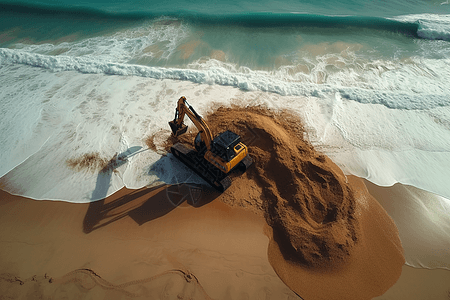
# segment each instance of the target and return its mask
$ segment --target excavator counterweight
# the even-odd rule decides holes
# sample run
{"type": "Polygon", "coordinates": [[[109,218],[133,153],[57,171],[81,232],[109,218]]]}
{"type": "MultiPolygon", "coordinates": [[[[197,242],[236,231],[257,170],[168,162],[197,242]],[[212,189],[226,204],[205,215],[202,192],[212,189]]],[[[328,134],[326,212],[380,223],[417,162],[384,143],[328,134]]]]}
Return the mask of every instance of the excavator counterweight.
{"type": "Polygon", "coordinates": [[[204,179],[211,185],[222,192],[228,188],[231,184],[231,180],[228,175],[235,169],[240,168],[244,171],[252,164],[252,160],[248,154],[248,148],[240,141],[240,136],[233,132],[228,130],[213,138],[210,130],[203,118],[188,104],[185,97],[181,97],[178,101],[174,120],[169,122],[170,127],[173,135],[177,137],[187,131],[187,125],[184,124],[184,116],[187,115],[197,128],[199,132],[195,140],[195,150],[183,144],[178,143],[171,147],[171,153],[181,161],[204,179]]]}

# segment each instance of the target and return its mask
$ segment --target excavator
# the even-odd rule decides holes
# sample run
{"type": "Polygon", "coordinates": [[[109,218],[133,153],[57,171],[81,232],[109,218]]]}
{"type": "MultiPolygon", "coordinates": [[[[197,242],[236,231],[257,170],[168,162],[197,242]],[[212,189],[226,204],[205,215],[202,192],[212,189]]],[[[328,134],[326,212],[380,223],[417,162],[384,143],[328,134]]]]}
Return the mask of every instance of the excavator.
{"type": "Polygon", "coordinates": [[[199,132],[194,140],[194,149],[182,143],[177,143],[171,147],[171,153],[178,159],[194,171],[212,186],[221,192],[225,191],[231,184],[231,180],[228,175],[234,170],[241,168],[244,172],[253,162],[249,155],[247,146],[242,143],[239,135],[229,130],[221,133],[213,138],[211,131],[203,118],[196,112],[192,106],[187,103],[186,99],[183,95],[178,101],[174,120],[169,122],[173,136],[178,137],[186,132],[188,126],[184,124],[184,118],[186,114],[197,128],[199,132]]]}

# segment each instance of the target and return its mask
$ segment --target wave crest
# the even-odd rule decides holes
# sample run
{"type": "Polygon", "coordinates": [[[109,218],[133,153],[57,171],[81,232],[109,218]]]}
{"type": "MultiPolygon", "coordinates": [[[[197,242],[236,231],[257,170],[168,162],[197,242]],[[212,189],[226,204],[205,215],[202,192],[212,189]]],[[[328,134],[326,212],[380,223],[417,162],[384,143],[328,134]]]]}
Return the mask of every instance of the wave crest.
{"type": "Polygon", "coordinates": [[[273,72],[248,70],[244,72],[235,72],[220,66],[201,70],[157,67],[107,62],[85,57],[51,56],[25,52],[19,50],[5,49],[0,49],[0,63],[22,64],[49,69],[53,71],[76,71],[82,73],[127,76],[137,76],[158,79],[169,79],[187,81],[195,83],[212,84],[235,87],[247,91],[260,91],[274,93],[284,96],[304,96],[325,97],[331,94],[339,93],[344,98],[362,103],[380,104],[393,109],[428,109],[441,106],[450,106],[450,99],[444,89],[441,93],[413,92],[406,90],[383,90],[358,87],[326,84],[317,84],[306,82],[290,81],[285,78],[279,78],[273,72]]]}
{"type": "Polygon", "coordinates": [[[170,9],[157,7],[139,10],[124,10],[116,11],[86,7],[61,6],[23,3],[0,2],[0,12],[36,15],[60,16],[66,16],[70,18],[115,21],[134,21],[160,18],[163,16],[183,20],[190,23],[202,25],[218,25],[252,27],[295,27],[326,28],[338,28],[352,30],[356,28],[366,28],[399,33],[416,38],[445,40],[450,42],[450,15],[425,14],[402,16],[392,18],[357,15],[334,15],[307,13],[295,13],[279,12],[273,13],[253,11],[241,12],[236,11],[230,12],[226,11],[220,12],[191,11],[175,8],[170,9]]]}

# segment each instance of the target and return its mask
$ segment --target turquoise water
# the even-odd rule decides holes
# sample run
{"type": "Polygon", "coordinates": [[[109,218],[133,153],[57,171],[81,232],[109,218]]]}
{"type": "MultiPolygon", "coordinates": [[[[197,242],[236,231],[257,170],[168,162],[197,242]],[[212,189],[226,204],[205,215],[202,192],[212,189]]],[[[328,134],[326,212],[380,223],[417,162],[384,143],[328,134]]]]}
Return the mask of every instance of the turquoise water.
{"type": "MultiPolygon", "coordinates": [[[[124,1],[0,1],[0,173],[2,186],[9,192],[37,199],[50,199],[74,202],[90,202],[111,194],[123,187],[137,188],[163,181],[167,183],[202,182],[168,155],[148,149],[144,139],[155,134],[161,141],[171,133],[166,122],[172,119],[177,99],[183,94],[201,115],[220,105],[260,105],[269,109],[288,109],[304,120],[307,136],[316,148],[331,157],[346,173],[366,178],[377,185],[388,186],[399,183],[419,188],[430,195],[426,204],[420,196],[410,195],[411,207],[427,207],[420,214],[434,226],[426,229],[439,235],[434,241],[448,240],[449,217],[441,211],[450,210],[450,55],[450,4],[446,1],[124,1]],[[96,169],[74,170],[66,162],[92,153],[106,161],[121,155],[129,158],[106,177],[96,169]]],[[[450,268],[446,252],[433,256],[419,250],[406,253],[408,263],[413,266],[450,268]]]]}
{"type": "MultiPolygon", "coordinates": [[[[110,37],[125,30],[142,32],[144,28],[159,27],[161,36],[150,43],[156,51],[164,51],[161,56],[135,52],[129,53],[127,62],[153,66],[184,66],[210,54],[214,49],[226,53],[228,62],[257,69],[274,69],[280,66],[281,57],[284,64],[298,64],[298,49],[313,44],[341,42],[360,45],[359,54],[377,58],[402,58],[418,55],[433,58],[437,58],[447,55],[447,43],[429,42],[439,40],[449,41],[450,18],[444,13],[449,11],[449,5],[431,1],[397,1],[384,3],[380,1],[327,1],[319,3],[304,1],[261,2],[219,1],[212,5],[208,2],[160,1],[116,1],[77,2],[63,1],[26,1],[20,2],[2,2],[0,13],[0,47],[15,48],[31,45],[52,43],[55,47],[33,47],[33,52],[45,54],[68,54],[59,46],[63,42],[71,42],[110,37]],[[185,35],[179,42],[198,40],[202,43],[188,56],[166,51],[171,37],[166,30],[183,31],[185,35]]],[[[146,41],[137,39],[130,34],[128,49],[134,50],[146,41]]],[[[96,53],[97,46],[94,42],[90,53],[96,53]]],[[[85,52],[74,52],[75,56],[85,55],[85,52]]]]}
{"type": "Polygon", "coordinates": [[[403,1],[362,0],[314,1],[242,1],[238,0],[232,1],[228,0],[214,1],[150,1],[70,1],[66,0],[58,1],[43,0],[39,1],[2,1],[2,4],[15,4],[20,3],[22,10],[35,6],[45,9],[62,10],[66,12],[81,11],[89,11],[93,14],[101,13],[106,14],[148,16],[189,13],[203,15],[242,15],[261,12],[280,13],[303,13],[325,15],[356,15],[385,17],[408,14],[431,13],[445,13],[446,8],[441,0],[423,1],[425,0],[403,1]]]}

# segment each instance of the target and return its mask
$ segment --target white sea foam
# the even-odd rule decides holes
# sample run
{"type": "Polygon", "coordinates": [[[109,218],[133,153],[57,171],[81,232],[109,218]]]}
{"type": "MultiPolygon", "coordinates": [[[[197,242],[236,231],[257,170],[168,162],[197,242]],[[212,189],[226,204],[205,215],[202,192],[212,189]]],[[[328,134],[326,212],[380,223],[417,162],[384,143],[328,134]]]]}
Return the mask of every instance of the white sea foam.
{"type": "MultiPolygon", "coordinates": [[[[366,178],[378,185],[389,186],[398,182],[415,186],[441,195],[450,198],[449,181],[450,171],[450,136],[449,123],[450,107],[427,110],[392,110],[381,105],[365,104],[347,100],[337,93],[324,99],[316,98],[305,107],[301,106],[294,111],[305,120],[310,139],[317,149],[324,152],[329,156],[347,173],[366,178]]],[[[296,103],[288,103],[289,107],[296,107],[296,103]]]]}
{"type": "Polygon", "coordinates": [[[275,93],[285,96],[317,96],[322,97],[327,93],[340,92],[343,97],[362,103],[382,104],[390,108],[413,109],[425,109],[450,105],[450,86],[442,84],[442,78],[450,78],[450,70],[437,67],[442,61],[436,62],[432,60],[422,61],[423,69],[412,63],[405,63],[405,65],[397,65],[392,71],[373,72],[373,68],[365,69],[365,66],[359,66],[360,70],[349,68],[329,75],[328,84],[317,84],[302,80],[304,74],[289,76],[284,72],[253,71],[245,68],[224,67],[223,63],[218,67],[207,66],[201,69],[185,69],[154,67],[106,62],[100,59],[95,59],[87,57],[51,56],[8,49],[0,49],[0,63],[5,64],[22,64],[49,69],[55,71],[77,71],[82,73],[130,76],[139,76],[158,79],[173,79],[199,83],[216,84],[236,87],[246,91],[252,91],[256,90],[275,93]],[[358,72],[357,79],[348,84],[348,77],[355,77],[354,72],[358,72]],[[422,82],[412,81],[419,76],[422,82]],[[432,80],[441,76],[441,81],[432,80]]]}
{"type": "Polygon", "coordinates": [[[400,16],[393,19],[404,22],[415,23],[419,24],[418,33],[417,31],[418,36],[426,39],[435,40],[441,40],[450,41],[450,14],[414,14],[412,15],[408,15],[400,16]]]}
{"type": "MultiPolygon", "coordinates": [[[[89,202],[109,195],[122,187],[137,188],[159,181],[168,183],[195,182],[203,182],[199,177],[195,176],[175,160],[161,157],[161,154],[148,149],[145,143],[147,137],[161,130],[166,134],[170,132],[167,123],[173,116],[175,104],[181,93],[196,101],[198,113],[203,113],[211,102],[203,86],[192,90],[193,84],[180,81],[166,80],[162,82],[158,80],[138,77],[108,76],[96,74],[81,74],[77,72],[63,72],[57,73],[47,70],[40,70],[39,76],[21,76],[25,74],[33,74],[34,67],[19,66],[5,66],[0,70],[0,74],[8,74],[11,80],[1,87],[8,99],[7,106],[2,106],[0,118],[2,129],[0,150],[1,168],[5,189],[13,193],[37,199],[55,199],[76,202],[89,202]],[[68,160],[78,158],[94,152],[100,159],[111,163],[111,172],[101,172],[101,167],[96,169],[74,169],[68,166],[68,160]],[[30,105],[26,104],[31,98],[26,97],[35,87],[36,91],[32,95],[30,105]],[[127,158],[121,161],[118,157],[127,158]]],[[[226,92],[231,98],[236,92],[232,90],[226,92]]],[[[226,99],[221,102],[227,104],[226,99]]]]}
{"type": "MultiPolygon", "coordinates": [[[[449,196],[446,186],[433,176],[419,180],[409,174],[419,174],[431,166],[435,169],[444,169],[442,174],[446,174],[446,156],[450,147],[450,142],[448,113],[438,113],[448,110],[450,103],[450,86],[444,83],[450,79],[450,69],[441,67],[443,63],[450,65],[450,60],[412,58],[398,62],[378,60],[369,62],[349,50],[339,54],[325,54],[307,62],[308,72],[295,70],[297,66],[285,66],[270,72],[241,67],[211,59],[193,62],[184,69],[153,67],[110,62],[89,56],[76,57],[63,55],[53,56],[10,49],[0,49],[0,61],[4,67],[4,74],[9,74],[9,70],[18,69],[13,77],[6,76],[4,93],[16,93],[16,97],[9,101],[12,111],[16,102],[36,106],[27,118],[30,128],[39,128],[43,133],[30,134],[36,142],[19,156],[14,150],[19,141],[5,143],[4,156],[13,158],[2,170],[2,175],[37,150],[49,136],[54,123],[68,115],[64,108],[73,107],[76,100],[88,102],[91,95],[80,93],[85,83],[83,74],[100,74],[94,78],[103,78],[101,74],[113,75],[112,80],[124,81],[133,76],[157,79],[174,79],[180,82],[213,85],[215,89],[228,86],[237,88],[243,91],[268,92],[284,96],[283,100],[278,96],[265,102],[265,106],[286,107],[288,96],[312,97],[323,108],[312,117],[305,115],[306,119],[310,118],[310,126],[316,134],[311,136],[318,146],[332,148],[339,144],[335,137],[341,137],[347,146],[339,146],[345,150],[336,152],[325,150],[348,172],[367,178],[381,185],[391,185],[397,182],[409,183],[440,194],[449,196]],[[76,91],[67,91],[68,83],[60,80],[66,76],[62,71],[78,71],[80,76],[72,75],[83,82],[73,84],[78,87],[76,91]],[[39,68],[31,68],[29,74],[39,73],[42,67],[52,71],[36,80],[20,70],[20,65],[27,65],[39,68]],[[45,112],[50,121],[36,126],[29,122],[38,118],[37,111],[45,112]],[[50,99],[59,99],[53,106],[42,109],[39,105],[50,99]],[[40,85],[54,88],[50,91],[33,88],[40,85]],[[381,159],[392,164],[379,169],[381,159]],[[60,75],[43,82],[53,72],[60,75]],[[26,78],[25,85],[16,78],[26,78]],[[327,134],[332,127],[336,134],[327,134]],[[325,118],[323,123],[316,123],[321,118],[325,118]],[[323,83],[317,84],[319,77],[323,83]]],[[[24,132],[14,133],[12,129],[25,130],[9,121],[13,115],[4,117],[4,127],[14,135],[26,140],[27,136],[24,132]]],[[[122,95],[125,88],[121,86],[116,95],[122,95]]],[[[140,89],[133,86],[129,92],[136,93],[140,89]]],[[[123,102],[115,96],[117,104],[123,102]]]]}
{"type": "Polygon", "coordinates": [[[187,26],[169,19],[163,19],[152,22],[147,22],[142,25],[108,34],[94,37],[86,38],[78,41],[57,43],[32,44],[16,43],[14,47],[26,52],[50,55],[59,54],[64,54],[65,56],[93,58],[108,62],[112,61],[120,63],[125,63],[135,59],[149,58],[166,59],[170,57],[183,40],[188,36],[189,32],[187,26]]]}
{"type": "MultiPolygon", "coordinates": [[[[368,179],[380,185],[391,185],[397,182],[409,184],[449,197],[450,159],[450,116],[449,107],[440,107],[423,110],[408,110],[390,109],[383,105],[362,103],[348,100],[338,92],[320,90],[321,98],[310,94],[306,97],[285,96],[257,91],[249,93],[232,87],[190,83],[186,81],[158,80],[133,76],[105,76],[101,74],[81,74],[77,72],[56,72],[40,70],[39,76],[32,76],[37,69],[20,65],[9,65],[0,70],[10,76],[2,90],[9,102],[2,115],[2,132],[11,133],[2,135],[2,176],[24,161],[15,171],[34,169],[56,169],[47,164],[57,163],[53,158],[47,161],[42,157],[26,160],[30,155],[37,152],[50,153],[49,149],[56,149],[55,153],[68,150],[61,157],[60,168],[67,168],[63,159],[96,151],[108,160],[127,149],[118,142],[126,140],[129,147],[139,146],[145,148],[144,138],[160,129],[166,129],[164,124],[173,117],[174,102],[183,93],[193,99],[200,112],[207,108],[211,98],[225,104],[235,97],[248,104],[260,104],[274,108],[288,108],[297,112],[305,120],[311,140],[317,147],[332,157],[345,171],[368,179]]],[[[158,159],[158,155],[150,152],[137,154],[132,161],[140,160],[139,164],[128,164],[135,170],[128,172],[122,184],[132,187],[138,187],[152,182],[141,168],[149,166],[158,159]]],[[[66,199],[67,195],[28,192],[27,196],[38,198],[66,199]]],[[[88,201],[92,198],[73,194],[68,201],[88,201]]],[[[42,189],[51,189],[39,183],[42,189]]],[[[52,187],[55,183],[50,179],[49,183],[52,187]]],[[[173,179],[175,173],[167,176],[173,179]]],[[[85,185],[88,192],[90,185],[85,185]]]]}

